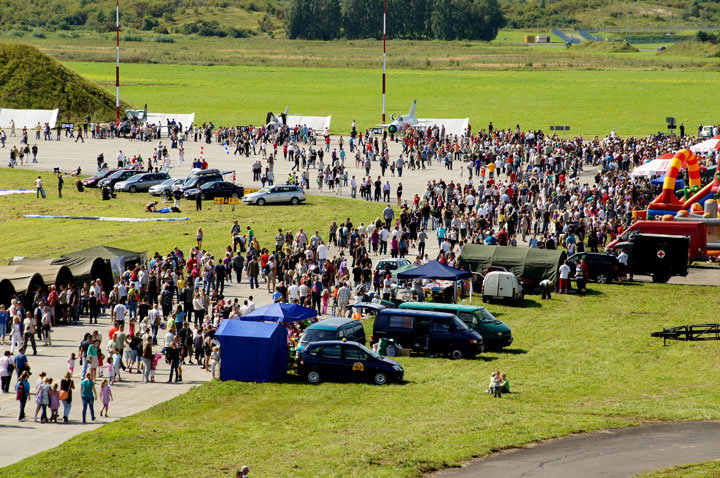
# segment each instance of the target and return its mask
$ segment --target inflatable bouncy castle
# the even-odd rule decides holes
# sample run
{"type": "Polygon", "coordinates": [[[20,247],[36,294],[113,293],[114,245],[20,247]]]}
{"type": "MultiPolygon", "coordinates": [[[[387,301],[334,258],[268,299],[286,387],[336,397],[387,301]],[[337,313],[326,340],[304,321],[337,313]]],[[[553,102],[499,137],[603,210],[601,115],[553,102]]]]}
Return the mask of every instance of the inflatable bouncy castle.
{"type": "Polygon", "coordinates": [[[720,178],[717,173],[713,181],[703,188],[701,182],[700,167],[697,157],[689,149],[684,149],[677,152],[668,166],[664,181],[662,190],[658,197],[649,204],[647,212],[648,219],[658,216],[670,215],[674,216],[680,211],[687,211],[692,214],[703,216],[705,212],[704,207],[705,202],[710,199],[716,199],[720,193],[720,178]],[[682,201],[678,199],[675,190],[675,185],[679,172],[684,168],[688,169],[689,183],[682,191],[684,197],[682,201]]]}

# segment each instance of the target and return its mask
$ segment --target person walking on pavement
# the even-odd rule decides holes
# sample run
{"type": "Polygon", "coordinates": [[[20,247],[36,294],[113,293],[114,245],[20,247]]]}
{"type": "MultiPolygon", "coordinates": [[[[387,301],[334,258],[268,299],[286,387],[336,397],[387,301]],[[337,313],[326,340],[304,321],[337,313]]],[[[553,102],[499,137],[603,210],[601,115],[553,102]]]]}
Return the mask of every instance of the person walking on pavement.
{"type": "Polygon", "coordinates": [[[15,388],[17,393],[16,397],[19,402],[19,421],[25,421],[25,409],[26,403],[28,399],[30,391],[30,385],[28,381],[29,373],[28,371],[24,371],[20,376],[17,383],[15,388]]]}
{"type": "Polygon", "coordinates": [[[31,343],[33,350],[33,355],[37,355],[37,351],[35,339],[35,334],[37,325],[36,320],[32,313],[28,312],[26,318],[24,319],[23,326],[24,340],[23,349],[26,349],[29,341],[31,343]]]}
{"type": "Polygon", "coordinates": [[[86,424],[86,415],[88,406],[90,409],[92,421],[96,420],[94,412],[94,402],[96,399],[97,395],[94,381],[91,378],[90,373],[87,373],[84,380],[81,383],[81,397],[83,405],[82,414],[82,422],[86,424]]]}

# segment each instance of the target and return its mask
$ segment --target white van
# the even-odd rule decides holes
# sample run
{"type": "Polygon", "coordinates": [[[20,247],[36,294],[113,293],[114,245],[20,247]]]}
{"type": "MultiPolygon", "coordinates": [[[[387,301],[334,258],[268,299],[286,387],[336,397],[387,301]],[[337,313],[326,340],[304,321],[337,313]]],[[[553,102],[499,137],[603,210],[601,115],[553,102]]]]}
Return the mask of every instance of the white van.
{"type": "Polygon", "coordinates": [[[516,303],[522,301],[524,296],[522,287],[514,273],[501,271],[492,271],[487,274],[484,279],[482,289],[482,298],[485,303],[492,299],[498,299],[507,300],[516,303]]]}

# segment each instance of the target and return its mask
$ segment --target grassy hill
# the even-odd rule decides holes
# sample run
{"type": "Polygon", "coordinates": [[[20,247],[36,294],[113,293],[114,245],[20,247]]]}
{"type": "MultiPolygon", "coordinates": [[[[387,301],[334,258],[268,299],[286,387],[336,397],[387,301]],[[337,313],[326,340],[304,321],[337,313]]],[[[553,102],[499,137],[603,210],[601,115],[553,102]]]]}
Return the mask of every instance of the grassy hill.
{"type": "MultiPolygon", "coordinates": [[[[684,27],[697,28],[720,24],[720,4],[714,0],[636,0],[629,2],[622,0],[499,0],[510,28],[560,27],[571,28],[584,27],[612,29],[639,28],[657,28],[660,32],[684,27]]],[[[140,0],[131,3],[121,2],[121,23],[126,32],[132,30],[159,33],[196,34],[200,36],[243,37],[259,34],[284,35],[284,10],[289,0],[140,0]]],[[[115,0],[0,0],[0,30],[9,31],[18,36],[39,36],[54,31],[79,30],[102,32],[115,31],[115,0]]]]}
{"type": "Polygon", "coordinates": [[[0,107],[31,109],[51,109],[60,108],[59,121],[81,121],[89,114],[96,121],[107,121],[115,118],[115,99],[108,92],[64,66],[54,59],[30,45],[0,43],[0,107]]]}

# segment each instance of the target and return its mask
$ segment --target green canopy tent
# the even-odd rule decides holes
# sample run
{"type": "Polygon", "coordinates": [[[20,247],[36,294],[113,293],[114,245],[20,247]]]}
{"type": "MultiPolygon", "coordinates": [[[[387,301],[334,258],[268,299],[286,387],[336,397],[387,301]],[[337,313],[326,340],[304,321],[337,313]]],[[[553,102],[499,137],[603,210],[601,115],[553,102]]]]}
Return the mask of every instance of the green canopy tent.
{"type": "Polygon", "coordinates": [[[2,270],[8,273],[30,274],[37,273],[41,275],[45,285],[67,286],[69,284],[74,282],[73,274],[67,266],[62,265],[40,264],[12,264],[7,266],[2,266],[2,270]]]}
{"type": "Polygon", "coordinates": [[[517,276],[531,281],[536,285],[546,278],[557,284],[558,270],[567,257],[566,252],[559,250],[553,250],[472,244],[464,245],[459,261],[460,266],[475,273],[484,274],[488,267],[493,266],[503,267],[517,276]]]}
{"type": "Polygon", "coordinates": [[[62,258],[101,258],[109,262],[111,267],[112,273],[119,275],[127,268],[132,268],[138,264],[144,264],[146,260],[145,253],[133,251],[102,245],[63,255],[62,258]]]}
{"type": "Polygon", "coordinates": [[[72,274],[74,284],[78,287],[82,287],[84,283],[89,282],[93,280],[100,279],[106,292],[112,291],[113,281],[112,271],[110,267],[110,261],[104,259],[100,257],[72,257],[50,258],[38,258],[16,257],[9,262],[9,265],[30,266],[66,266],[72,274]]]}
{"type": "Polygon", "coordinates": [[[45,283],[41,274],[26,271],[22,272],[16,272],[12,266],[0,266],[0,296],[3,300],[7,300],[6,306],[9,306],[10,301],[15,293],[26,308],[32,307],[33,298],[38,289],[46,289],[45,283]]]}

